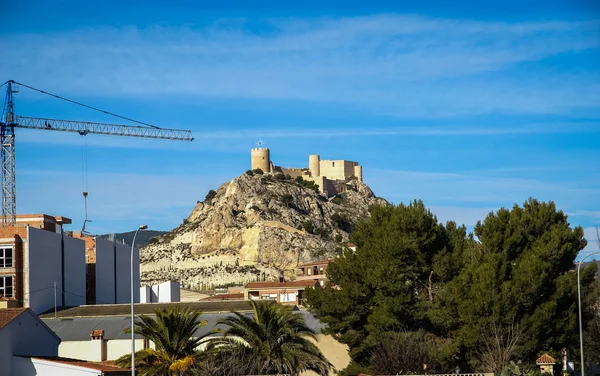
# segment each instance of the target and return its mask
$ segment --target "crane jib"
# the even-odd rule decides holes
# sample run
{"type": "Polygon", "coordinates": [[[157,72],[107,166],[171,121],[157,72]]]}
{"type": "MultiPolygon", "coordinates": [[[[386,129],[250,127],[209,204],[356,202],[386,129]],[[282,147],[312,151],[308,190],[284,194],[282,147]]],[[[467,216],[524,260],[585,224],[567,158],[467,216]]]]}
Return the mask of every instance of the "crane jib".
{"type": "Polygon", "coordinates": [[[20,116],[16,116],[14,126],[18,128],[23,128],[72,132],[78,133],[82,135],[93,134],[147,138],[160,139],[189,141],[193,141],[194,139],[190,130],[184,130],[123,125],[101,123],[80,121],[61,120],[46,118],[39,118],[20,116]]]}

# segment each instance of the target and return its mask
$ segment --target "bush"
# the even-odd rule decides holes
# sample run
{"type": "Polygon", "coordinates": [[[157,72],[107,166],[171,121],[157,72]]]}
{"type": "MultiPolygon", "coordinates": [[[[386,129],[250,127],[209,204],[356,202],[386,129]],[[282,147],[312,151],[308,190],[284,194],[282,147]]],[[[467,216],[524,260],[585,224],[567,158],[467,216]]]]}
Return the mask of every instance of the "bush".
{"type": "Polygon", "coordinates": [[[262,183],[266,183],[272,180],[271,175],[265,175],[261,177],[261,181],[262,183]]]}
{"type": "Polygon", "coordinates": [[[264,174],[264,173],[262,169],[258,168],[255,169],[251,171],[255,174],[262,175],[264,174]]]}
{"type": "Polygon", "coordinates": [[[312,221],[306,221],[302,222],[302,227],[305,231],[309,233],[314,234],[314,229],[315,229],[314,225],[312,221]]]}
{"type": "Polygon", "coordinates": [[[281,173],[277,173],[276,175],[275,173],[275,179],[281,181],[287,180],[286,179],[285,175],[281,173]]]}
{"type": "Polygon", "coordinates": [[[337,227],[342,230],[348,233],[352,232],[353,228],[353,224],[351,220],[347,217],[344,215],[338,213],[334,213],[331,217],[331,219],[336,226],[337,227]]]}
{"type": "Polygon", "coordinates": [[[250,207],[250,209],[256,212],[260,212],[261,210],[258,206],[254,205],[250,207]]]}
{"type": "Polygon", "coordinates": [[[343,237],[342,235],[338,233],[338,234],[335,235],[335,241],[337,242],[341,242],[343,241],[343,237]]]}
{"type": "Polygon", "coordinates": [[[254,176],[254,172],[252,170],[248,170],[247,169],[246,174],[250,176],[254,176]]]}
{"type": "Polygon", "coordinates": [[[293,202],[293,196],[290,194],[285,194],[281,196],[281,201],[289,207],[293,202]]]}
{"type": "Polygon", "coordinates": [[[216,191],[210,189],[205,198],[205,202],[208,203],[212,202],[211,201],[216,195],[217,194],[216,191]]]}

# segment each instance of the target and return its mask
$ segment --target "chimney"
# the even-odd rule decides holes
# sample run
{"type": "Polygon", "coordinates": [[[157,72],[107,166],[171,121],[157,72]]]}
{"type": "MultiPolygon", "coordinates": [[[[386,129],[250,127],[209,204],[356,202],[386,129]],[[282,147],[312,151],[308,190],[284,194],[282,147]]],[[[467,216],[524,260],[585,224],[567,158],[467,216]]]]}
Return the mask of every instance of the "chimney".
{"type": "Polygon", "coordinates": [[[104,339],[104,330],[93,330],[90,335],[91,339],[90,352],[88,361],[105,361],[107,357],[107,345],[104,339]]]}

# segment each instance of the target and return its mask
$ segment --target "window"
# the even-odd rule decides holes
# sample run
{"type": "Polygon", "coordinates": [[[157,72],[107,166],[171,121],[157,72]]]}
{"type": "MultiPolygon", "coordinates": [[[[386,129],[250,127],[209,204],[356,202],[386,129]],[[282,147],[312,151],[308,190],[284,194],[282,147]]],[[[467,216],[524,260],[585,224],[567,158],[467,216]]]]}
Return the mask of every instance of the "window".
{"type": "Polygon", "coordinates": [[[13,267],[13,251],[12,247],[3,247],[1,248],[0,249],[0,268],[5,267],[13,267]]]}
{"type": "Polygon", "coordinates": [[[11,276],[0,276],[0,296],[11,297],[13,297],[13,277],[11,276]]]}

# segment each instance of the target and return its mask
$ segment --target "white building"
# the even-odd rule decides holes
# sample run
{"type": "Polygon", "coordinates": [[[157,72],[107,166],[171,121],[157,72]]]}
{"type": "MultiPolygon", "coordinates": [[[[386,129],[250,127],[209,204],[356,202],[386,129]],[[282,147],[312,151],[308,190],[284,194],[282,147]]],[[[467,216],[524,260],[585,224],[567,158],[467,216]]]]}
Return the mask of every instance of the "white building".
{"type": "MultiPolygon", "coordinates": [[[[122,304],[131,302],[131,246],[95,236],[95,304],[122,304]]],[[[134,271],[133,275],[134,293],[134,302],[140,302],[140,292],[139,249],[134,247],[134,271]]]]}
{"type": "Polygon", "coordinates": [[[16,371],[14,362],[16,356],[57,356],[59,345],[61,341],[59,337],[51,330],[30,309],[24,308],[6,308],[0,310],[0,376],[19,375],[23,374],[16,371]]]}
{"type": "Polygon", "coordinates": [[[142,286],[140,289],[140,303],[155,303],[162,302],[160,303],[180,302],[180,282],[168,281],[166,282],[152,286],[142,286]]]}

